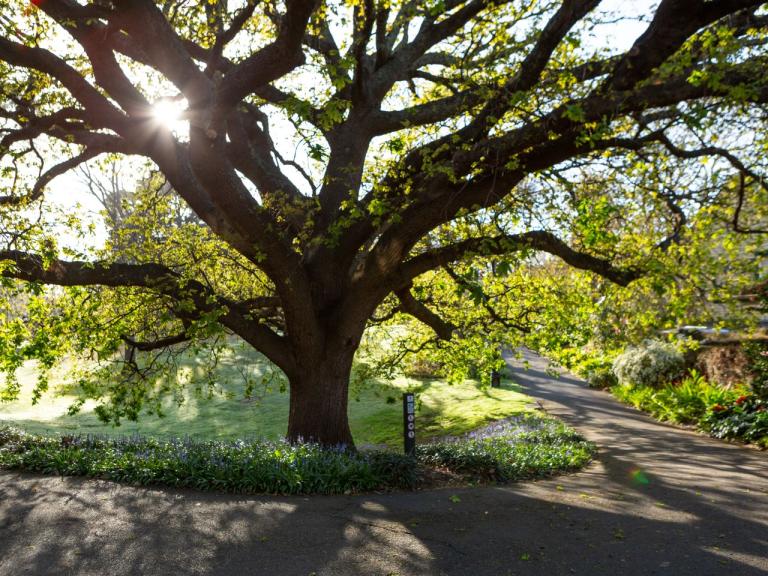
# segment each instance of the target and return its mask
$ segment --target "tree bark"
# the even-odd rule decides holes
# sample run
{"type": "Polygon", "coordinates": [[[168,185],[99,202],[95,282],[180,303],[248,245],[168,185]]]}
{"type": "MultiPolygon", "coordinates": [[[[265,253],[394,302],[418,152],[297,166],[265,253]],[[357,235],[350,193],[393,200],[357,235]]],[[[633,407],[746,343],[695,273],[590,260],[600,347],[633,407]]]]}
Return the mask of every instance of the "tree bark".
{"type": "Polygon", "coordinates": [[[289,378],[290,390],[290,403],[287,439],[291,442],[314,442],[327,446],[343,446],[354,450],[354,444],[348,421],[348,398],[351,367],[351,359],[328,358],[317,365],[308,367],[289,378]]]}

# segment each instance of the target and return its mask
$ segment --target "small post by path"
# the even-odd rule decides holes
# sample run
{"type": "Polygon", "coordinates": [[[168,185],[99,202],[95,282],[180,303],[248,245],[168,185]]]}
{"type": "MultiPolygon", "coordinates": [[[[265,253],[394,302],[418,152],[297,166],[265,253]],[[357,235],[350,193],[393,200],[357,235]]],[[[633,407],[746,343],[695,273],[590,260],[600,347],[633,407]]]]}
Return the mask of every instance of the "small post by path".
{"type": "Polygon", "coordinates": [[[415,395],[412,393],[404,393],[403,398],[404,437],[404,451],[406,455],[415,455],[416,440],[415,431],[415,395]]]}
{"type": "Polygon", "coordinates": [[[496,370],[492,370],[491,373],[491,387],[494,388],[500,388],[501,386],[501,376],[500,372],[496,370]]]}

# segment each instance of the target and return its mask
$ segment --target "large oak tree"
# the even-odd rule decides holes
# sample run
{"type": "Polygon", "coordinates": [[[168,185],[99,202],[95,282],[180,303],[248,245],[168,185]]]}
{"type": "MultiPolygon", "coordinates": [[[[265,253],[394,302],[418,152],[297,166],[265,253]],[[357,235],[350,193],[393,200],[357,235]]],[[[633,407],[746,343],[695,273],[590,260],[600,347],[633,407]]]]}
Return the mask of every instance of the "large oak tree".
{"type": "MultiPolygon", "coordinates": [[[[733,184],[733,227],[747,227],[740,218],[749,187],[762,186],[763,104],[768,100],[767,17],[754,0],[663,0],[650,8],[638,37],[619,49],[602,40],[605,33],[634,30],[595,0],[395,0],[319,1],[35,0],[31,3],[9,0],[0,18],[0,151],[3,155],[2,275],[39,286],[83,287],[78,302],[84,329],[97,334],[106,326],[88,320],[92,295],[112,293],[113,318],[143,313],[144,325],[116,333],[135,351],[145,352],[209,337],[213,326],[238,335],[281,369],[290,381],[289,438],[352,444],[346,409],[350,372],[366,326],[385,309],[417,318],[445,340],[456,336],[455,326],[430,307],[429,284],[418,284],[436,269],[460,286],[468,277],[452,266],[476,258],[505,258],[542,252],[623,285],[643,274],[643,261],[615,226],[607,247],[600,217],[607,197],[613,210],[658,210],[647,231],[649,250],[663,250],[678,239],[692,201],[706,203],[706,189],[733,184]],[[34,219],[58,176],[99,158],[146,157],[156,171],[142,182],[163,192],[139,202],[127,239],[103,251],[59,250],[53,240],[57,232],[34,219]],[[185,104],[180,130],[158,119],[159,102],[185,104]],[[575,180],[611,181],[610,189],[577,194],[575,180]],[[162,208],[174,194],[195,216],[173,219],[179,208],[162,208]]],[[[133,393],[123,388],[110,399],[118,407],[133,393]]]]}

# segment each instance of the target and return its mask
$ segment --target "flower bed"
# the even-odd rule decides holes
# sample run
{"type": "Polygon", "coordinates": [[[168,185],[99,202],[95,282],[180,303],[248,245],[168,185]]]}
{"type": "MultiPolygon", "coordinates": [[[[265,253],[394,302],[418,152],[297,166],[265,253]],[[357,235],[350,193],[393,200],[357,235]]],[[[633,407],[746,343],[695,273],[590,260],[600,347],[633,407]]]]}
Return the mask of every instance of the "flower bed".
{"type": "Polygon", "coordinates": [[[138,485],[157,485],[236,493],[333,494],[386,489],[410,489],[429,486],[430,469],[446,469],[469,481],[507,481],[544,476],[580,468],[591,459],[595,448],[562,423],[546,418],[530,415],[485,428],[477,434],[419,446],[415,457],[387,451],[351,451],[344,448],[330,449],[309,443],[292,445],[285,442],[250,441],[222,441],[200,442],[179,439],[163,440],[141,437],[114,438],[89,436],[44,436],[28,434],[15,428],[0,426],[0,468],[70,476],[87,476],[138,485]]]}
{"type": "Polygon", "coordinates": [[[761,399],[754,395],[742,395],[730,404],[716,404],[704,417],[701,422],[702,427],[708,431],[711,435],[718,438],[739,439],[755,443],[763,447],[768,447],[768,401],[761,399]]]}

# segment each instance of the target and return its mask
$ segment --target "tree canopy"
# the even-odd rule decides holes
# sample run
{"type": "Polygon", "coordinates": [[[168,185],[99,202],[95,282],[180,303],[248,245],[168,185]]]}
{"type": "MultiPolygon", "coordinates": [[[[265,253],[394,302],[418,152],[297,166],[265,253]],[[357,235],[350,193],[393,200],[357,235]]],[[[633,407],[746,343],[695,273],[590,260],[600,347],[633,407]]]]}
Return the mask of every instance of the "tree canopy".
{"type": "MultiPolygon", "coordinates": [[[[637,18],[598,0],[529,1],[501,0],[206,1],[152,0],[11,0],[0,17],[0,146],[2,175],[0,258],[8,295],[24,292],[27,320],[9,314],[0,337],[4,365],[10,373],[27,357],[47,363],[73,350],[111,361],[125,347],[124,370],[107,385],[81,383],[87,394],[108,399],[101,410],[105,418],[135,417],[142,404],[167,390],[149,377],[154,360],[134,357],[189,343],[207,343],[223,332],[237,334],[282,370],[290,383],[289,438],[352,444],[346,414],[350,370],[366,326],[400,314],[419,320],[441,340],[498,341],[500,333],[525,328],[534,306],[494,308],[487,290],[513,294],[512,272],[541,253],[622,286],[648,275],[681,240],[693,216],[706,208],[723,224],[745,235],[760,232],[752,215],[765,196],[768,16],[762,2],[743,0],[661,0],[637,18]],[[87,225],[47,198],[60,182],[71,196],[81,193],[71,179],[54,180],[84,165],[95,167],[127,161],[140,173],[120,221],[102,245],[86,245],[87,225]],[[63,292],[44,291],[43,284],[65,287],[63,292]],[[451,292],[465,299],[449,307],[451,292]]],[[[14,395],[12,378],[4,395],[14,395]]]]}

